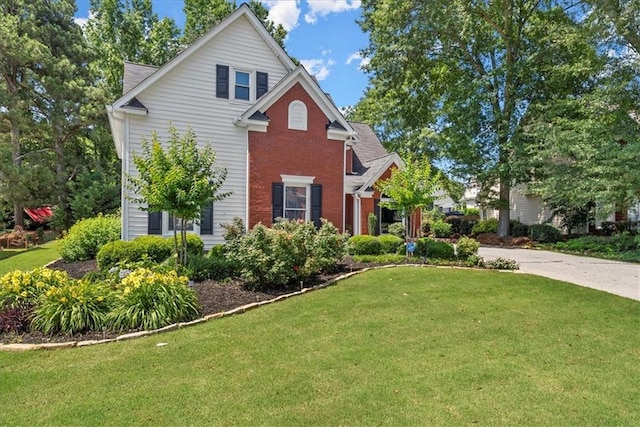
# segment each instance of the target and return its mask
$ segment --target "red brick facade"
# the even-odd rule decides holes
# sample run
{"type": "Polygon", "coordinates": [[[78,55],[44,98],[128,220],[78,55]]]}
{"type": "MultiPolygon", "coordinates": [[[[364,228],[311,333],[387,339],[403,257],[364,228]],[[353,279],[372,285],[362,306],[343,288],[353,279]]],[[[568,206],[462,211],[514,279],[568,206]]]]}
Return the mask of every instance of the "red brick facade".
{"type": "Polygon", "coordinates": [[[272,225],[272,183],[282,183],[281,175],[309,176],[315,177],[313,184],[322,184],[322,217],[332,222],[339,229],[343,231],[344,176],[344,142],[327,139],[327,125],[330,121],[301,85],[297,83],[273,105],[264,112],[270,119],[266,132],[249,131],[249,205],[248,227],[252,227],[259,222],[268,225],[272,225]],[[288,112],[290,103],[296,100],[302,101],[307,109],[307,131],[288,129],[288,112]]]}

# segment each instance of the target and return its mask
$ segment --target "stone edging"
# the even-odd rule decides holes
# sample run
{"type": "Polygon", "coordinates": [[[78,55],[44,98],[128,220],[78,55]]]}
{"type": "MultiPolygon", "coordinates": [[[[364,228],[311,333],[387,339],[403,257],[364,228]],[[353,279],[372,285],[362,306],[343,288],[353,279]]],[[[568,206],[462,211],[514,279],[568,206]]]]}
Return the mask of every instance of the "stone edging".
{"type": "MultiPolygon", "coordinates": [[[[60,343],[22,344],[24,343],[6,344],[0,343],[0,352],[4,351],[9,352],[20,352],[34,350],[48,350],[81,347],[112,342],[120,341],[152,335],[198,324],[206,322],[211,320],[243,313],[264,305],[287,299],[292,297],[331,286],[342,280],[370,270],[400,267],[414,267],[447,268],[469,269],[468,267],[436,266],[424,264],[391,264],[381,266],[369,267],[342,275],[326,282],[322,284],[291,293],[281,295],[272,299],[244,305],[231,310],[208,315],[192,321],[175,323],[155,330],[134,332],[118,336],[114,338],[99,340],[73,341],[60,343]]],[[[495,270],[493,271],[513,272],[509,270],[495,270]]]]}

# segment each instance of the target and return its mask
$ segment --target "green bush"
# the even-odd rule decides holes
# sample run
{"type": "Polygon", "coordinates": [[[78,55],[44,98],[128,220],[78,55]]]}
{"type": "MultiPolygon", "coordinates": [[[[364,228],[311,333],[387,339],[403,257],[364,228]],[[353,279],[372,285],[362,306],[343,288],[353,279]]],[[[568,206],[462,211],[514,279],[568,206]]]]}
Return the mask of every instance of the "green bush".
{"type": "Polygon", "coordinates": [[[556,243],[562,239],[562,235],[559,229],[551,225],[547,224],[535,224],[530,226],[531,239],[540,243],[556,243]]]}
{"type": "Polygon", "coordinates": [[[520,222],[521,221],[515,220],[511,220],[510,223],[510,232],[511,236],[516,237],[524,237],[529,235],[529,226],[520,222]]]}
{"type": "Polygon", "coordinates": [[[454,234],[464,235],[468,235],[472,234],[473,227],[477,222],[476,217],[472,217],[464,216],[461,217],[457,216],[449,216],[444,220],[451,225],[451,233],[454,234]]]}
{"type": "MultiPolygon", "coordinates": [[[[319,231],[310,222],[282,220],[269,229],[259,223],[248,233],[228,243],[233,245],[233,249],[226,252],[225,256],[233,264],[239,266],[243,278],[255,289],[273,286],[282,286],[305,279],[321,271],[333,270],[345,253],[345,237],[330,223],[324,220],[319,231]]],[[[368,236],[379,245],[381,245],[374,236],[368,236]]]]}
{"type": "Polygon", "coordinates": [[[141,261],[145,258],[152,262],[161,263],[173,254],[173,244],[171,239],[166,239],[159,236],[140,236],[131,241],[122,241],[120,240],[104,245],[98,253],[96,258],[100,269],[107,270],[119,264],[126,263],[133,263],[141,261]]]}
{"type": "Polygon", "coordinates": [[[501,270],[518,270],[519,266],[515,260],[508,259],[499,257],[493,260],[483,261],[483,268],[501,270]]]}
{"type": "Polygon", "coordinates": [[[185,274],[192,280],[196,282],[201,282],[209,279],[216,280],[222,280],[231,277],[235,274],[235,270],[231,263],[224,258],[210,257],[201,255],[197,256],[193,255],[188,258],[185,274]]]}
{"type": "MultiPolygon", "coordinates": [[[[428,238],[421,238],[416,241],[416,248],[414,252],[414,256],[419,257],[424,257],[430,259],[435,259],[452,260],[456,259],[454,247],[449,243],[435,240],[428,238]]],[[[404,245],[398,249],[398,254],[405,254],[405,245],[404,245]]]]}
{"type": "Polygon", "coordinates": [[[96,255],[102,246],[109,242],[115,241],[120,239],[120,217],[116,215],[99,215],[98,217],[85,219],[78,222],[70,228],[68,232],[58,245],[58,249],[61,256],[66,262],[72,262],[91,259],[95,258],[96,255]]]}
{"type": "Polygon", "coordinates": [[[378,220],[377,216],[372,212],[370,212],[367,219],[368,229],[368,234],[372,235],[376,235],[378,220]]]}
{"type": "Polygon", "coordinates": [[[465,216],[479,216],[480,212],[479,208],[477,208],[465,207],[463,210],[465,216]]]}
{"type": "Polygon", "coordinates": [[[31,325],[33,330],[40,331],[45,334],[60,333],[73,334],[86,331],[100,331],[104,324],[104,320],[110,306],[110,290],[97,284],[82,280],[71,280],[60,286],[51,286],[41,298],[34,311],[34,315],[31,325]]]}
{"type": "Polygon", "coordinates": [[[466,237],[461,237],[458,241],[456,247],[456,252],[459,259],[464,260],[468,259],[469,257],[477,255],[480,245],[480,243],[474,239],[466,237]]]}
{"type": "Polygon", "coordinates": [[[207,255],[210,258],[223,258],[225,257],[226,247],[224,244],[217,244],[212,247],[209,251],[207,255]]]}
{"type": "Polygon", "coordinates": [[[395,254],[399,247],[403,246],[403,239],[394,235],[389,234],[385,234],[377,237],[382,246],[382,253],[389,254],[395,254]]]}
{"type": "Polygon", "coordinates": [[[186,238],[187,236],[187,253],[190,255],[200,256],[204,254],[204,242],[200,236],[192,233],[187,233],[186,238]]]}
{"type": "Polygon", "coordinates": [[[404,224],[400,222],[395,222],[397,223],[393,223],[389,224],[388,229],[388,233],[390,234],[398,237],[404,239],[405,235],[405,228],[404,224]]]}
{"type": "Polygon", "coordinates": [[[446,238],[450,237],[452,233],[452,229],[451,224],[447,223],[443,221],[433,221],[430,225],[431,231],[436,238],[446,238]]]}
{"type": "Polygon", "coordinates": [[[196,293],[188,287],[188,278],[184,276],[178,276],[176,272],[160,273],[147,269],[137,269],[127,276],[117,285],[115,301],[112,309],[107,315],[105,321],[109,328],[116,331],[125,331],[137,329],[151,330],[160,328],[173,323],[193,320],[198,317],[200,312],[196,293]]]}
{"type": "Polygon", "coordinates": [[[35,306],[41,296],[45,293],[53,286],[63,286],[71,280],[66,272],[43,268],[39,268],[34,270],[26,272],[18,270],[7,273],[0,278],[0,309],[9,308],[21,308],[35,306]]]}
{"type": "Polygon", "coordinates": [[[498,219],[494,218],[490,218],[490,219],[478,221],[478,223],[473,226],[472,231],[473,235],[474,234],[497,233],[498,225],[498,219]]]}
{"type": "Polygon", "coordinates": [[[382,253],[383,249],[382,243],[374,236],[366,235],[357,235],[349,238],[347,243],[348,249],[349,254],[354,255],[378,255],[382,253]]]}

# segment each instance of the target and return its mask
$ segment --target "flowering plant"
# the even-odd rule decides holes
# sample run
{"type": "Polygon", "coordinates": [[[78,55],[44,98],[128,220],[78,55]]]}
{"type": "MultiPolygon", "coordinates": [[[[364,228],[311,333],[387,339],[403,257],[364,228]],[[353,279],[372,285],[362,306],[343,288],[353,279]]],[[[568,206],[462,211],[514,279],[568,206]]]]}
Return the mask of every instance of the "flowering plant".
{"type": "Polygon", "coordinates": [[[71,280],[66,272],[43,268],[39,268],[31,271],[26,271],[16,270],[6,274],[0,278],[0,308],[15,308],[31,306],[35,305],[39,297],[47,291],[52,286],[59,286],[63,285],[71,280]]]}

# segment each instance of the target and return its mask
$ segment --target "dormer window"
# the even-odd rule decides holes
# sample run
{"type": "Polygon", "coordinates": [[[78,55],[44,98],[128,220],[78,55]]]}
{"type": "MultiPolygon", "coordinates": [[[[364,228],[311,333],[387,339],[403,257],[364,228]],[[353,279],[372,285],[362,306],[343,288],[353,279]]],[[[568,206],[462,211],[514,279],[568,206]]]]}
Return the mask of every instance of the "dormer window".
{"type": "Polygon", "coordinates": [[[288,109],[288,129],[307,131],[307,109],[305,104],[302,101],[296,100],[291,102],[288,109]]]}

